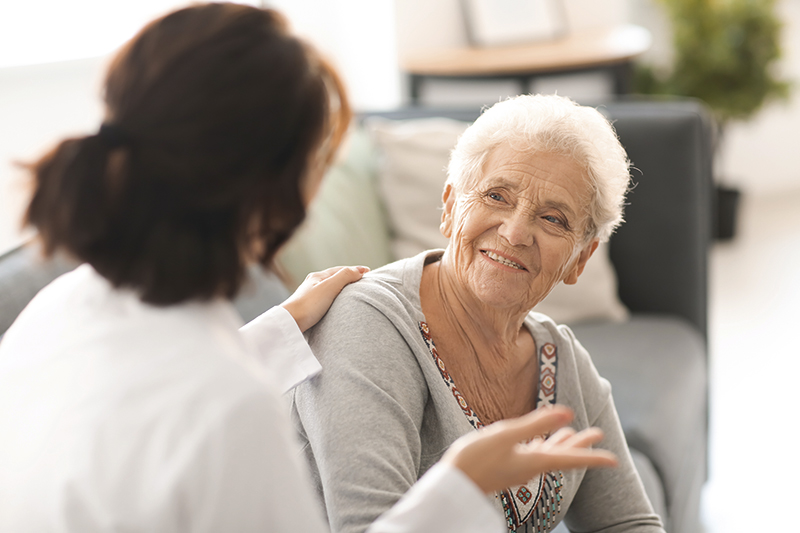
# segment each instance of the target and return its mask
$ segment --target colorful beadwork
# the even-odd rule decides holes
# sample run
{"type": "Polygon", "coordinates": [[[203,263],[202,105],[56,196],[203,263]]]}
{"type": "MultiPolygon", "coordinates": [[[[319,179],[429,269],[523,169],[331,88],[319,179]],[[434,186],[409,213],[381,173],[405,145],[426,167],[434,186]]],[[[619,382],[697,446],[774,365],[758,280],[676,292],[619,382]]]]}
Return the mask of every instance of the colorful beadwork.
{"type": "MultiPolygon", "coordinates": [[[[556,520],[561,511],[563,476],[559,470],[541,475],[524,485],[503,490],[496,495],[502,504],[509,531],[516,531],[521,528],[526,532],[530,526],[538,533],[547,533],[555,526],[556,520]]],[[[539,392],[536,408],[555,404],[556,400],[557,349],[553,343],[545,343],[541,348],[539,354],[539,392]]],[[[467,401],[459,391],[438,354],[427,323],[419,322],[419,328],[425,343],[441,375],[470,424],[476,429],[484,427],[476,413],[472,410],[467,401]]]]}
{"type": "Polygon", "coordinates": [[[480,420],[468,404],[468,403],[458,390],[452,378],[446,369],[443,361],[439,356],[430,334],[428,325],[424,322],[420,322],[419,327],[427,347],[432,356],[443,379],[448,386],[471,425],[476,429],[484,427],[480,420]]]}
{"type": "Polygon", "coordinates": [[[537,407],[554,405],[556,401],[556,382],[557,360],[557,351],[555,346],[551,343],[545,343],[540,350],[540,365],[539,394],[537,407]]]}

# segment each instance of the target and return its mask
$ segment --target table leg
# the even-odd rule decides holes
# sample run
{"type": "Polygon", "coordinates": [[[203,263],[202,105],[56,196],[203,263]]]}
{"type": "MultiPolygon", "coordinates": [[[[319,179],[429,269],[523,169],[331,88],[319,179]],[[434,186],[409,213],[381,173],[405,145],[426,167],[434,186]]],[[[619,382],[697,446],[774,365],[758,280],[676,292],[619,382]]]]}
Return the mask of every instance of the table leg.
{"type": "Polygon", "coordinates": [[[410,101],[411,105],[415,106],[419,106],[420,91],[422,80],[422,76],[413,74],[411,74],[409,81],[410,101]]]}
{"type": "Polygon", "coordinates": [[[530,83],[533,78],[532,76],[520,76],[516,78],[519,85],[519,93],[520,95],[529,93],[530,89],[530,83]]]}
{"type": "Polygon", "coordinates": [[[614,79],[614,93],[617,95],[623,95],[630,94],[632,91],[633,65],[631,61],[627,61],[616,65],[612,68],[614,79]]]}

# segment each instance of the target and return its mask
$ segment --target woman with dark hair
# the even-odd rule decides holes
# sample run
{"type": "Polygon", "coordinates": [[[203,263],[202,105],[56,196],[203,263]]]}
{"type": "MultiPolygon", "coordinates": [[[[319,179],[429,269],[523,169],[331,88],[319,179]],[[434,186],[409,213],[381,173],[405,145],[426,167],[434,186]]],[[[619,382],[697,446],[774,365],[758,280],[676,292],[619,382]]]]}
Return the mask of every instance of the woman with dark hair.
{"type": "MultiPolygon", "coordinates": [[[[310,276],[289,300],[243,328],[230,302],[245,282],[247,266],[255,261],[266,267],[299,224],[347,127],[351,112],[338,75],[312,48],[290,34],[283,18],[273,11],[230,4],[209,4],[183,9],[151,23],[121,51],[111,65],[105,83],[106,120],[96,134],[65,140],[33,166],[34,187],[26,222],[37,229],[46,254],[63,251],[85,263],[42,290],[3,337],[0,354],[0,531],[320,531],[326,529],[279,395],[297,378],[313,374],[318,365],[301,333],[319,320],[343,286],[361,277],[364,268],[336,268],[310,276]]],[[[612,455],[587,448],[600,438],[599,432],[560,430],[547,439],[519,445],[569,423],[570,411],[556,408],[531,414],[461,440],[400,502],[373,525],[373,530],[485,531],[503,527],[484,494],[549,469],[612,465],[612,455]]]]}

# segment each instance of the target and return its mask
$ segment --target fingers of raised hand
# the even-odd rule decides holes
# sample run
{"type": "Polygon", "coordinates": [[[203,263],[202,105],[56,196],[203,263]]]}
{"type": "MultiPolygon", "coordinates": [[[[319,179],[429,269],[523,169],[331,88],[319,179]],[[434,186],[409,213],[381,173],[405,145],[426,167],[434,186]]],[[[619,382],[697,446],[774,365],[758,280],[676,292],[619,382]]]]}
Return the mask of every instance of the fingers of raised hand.
{"type": "Polygon", "coordinates": [[[493,424],[488,428],[502,433],[510,441],[517,443],[531,440],[542,435],[546,435],[563,427],[573,419],[573,412],[568,408],[560,405],[536,410],[514,419],[509,419],[493,424]]]}
{"type": "Polygon", "coordinates": [[[570,427],[563,427],[558,430],[543,442],[540,447],[541,451],[546,451],[563,444],[576,434],[576,431],[570,427]]]}
{"type": "Polygon", "coordinates": [[[574,434],[564,441],[563,444],[575,448],[587,448],[603,439],[603,433],[601,429],[593,427],[591,427],[574,434]]]}
{"type": "Polygon", "coordinates": [[[560,452],[552,459],[561,464],[560,469],[566,469],[600,467],[613,467],[618,464],[616,455],[606,450],[581,448],[573,448],[566,451],[560,452]]]}
{"type": "Polygon", "coordinates": [[[488,493],[503,487],[525,482],[534,476],[546,471],[596,467],[611,467],[616,465],[616,457],[608,451],[589,449],[590,444],[599,440],[603,433],[595,430],[585,430],[577,433],[569,428],[560,429],[572,420],[572,410],[561,407],[552,409],[541,409],[515,419],[508,419],[491,425],[479,431],[467,434],[456,441],[441,459],[464,471],[483,491],[488,493]],[[544,439],[542,435],[555,431],[549,439],[544,439]]]}
{"type": "Polygon", "coordinates": [[[571,428],[566,427],[559,430],[547,439],[539,446],[539,450],[544,452],[565,450],[571,448],[587,448],[603,439],[603,432],[598,428],[588,428],[578,432],[571,428]]]}
{"type": "Polygon", "coordinates": [[[576,447],[557,446],[546,450],[541,448],[527,446],[520,449],[519,454],[524,461],[540,468],[546,464],[546,470],[566,470],[579,468],[602,467],[612,467],[617,465],[617,459],[615,455],[607,450],[576,447]]]}
{"type": "Polygon", "coordinates": [[[566,427],[561,429],[546,439],[535,439],[527,445],[534,447],[543,452],[547,452],[554,450],[558,451],[573,448],[589,448],[594,444],[601,441],[603,437],[603,431],[597,428],[590,428],[577,432],[573,428],[566,427]]]}
{"type": "Polygon", "coordinates": [[[593,427],[577,432],[569,427],[562,427],[546,439],[539,437],[535,438],[524,444],[519,444],[516,448],[520,458],[531,465],[548,465],[548,469],[567,469],[597,467],[612,467],[617,465],[617,459],[615,455],[605,450],[592,449],[589,447],[603,439],[603,431],[593,427]]]}

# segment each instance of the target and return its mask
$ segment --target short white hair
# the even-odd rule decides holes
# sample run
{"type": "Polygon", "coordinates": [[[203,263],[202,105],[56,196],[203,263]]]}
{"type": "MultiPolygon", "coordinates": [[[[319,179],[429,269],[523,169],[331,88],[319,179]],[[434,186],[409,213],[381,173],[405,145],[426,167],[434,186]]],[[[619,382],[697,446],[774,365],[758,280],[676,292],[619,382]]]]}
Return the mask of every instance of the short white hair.
{"type": "Polygon", "coordinates": [[[451,154],[447,182],[453,186],[457,195],[477,183],[489,153],[498,146],[505,145],[519,152],[546,152],[569,156],[586,169],[593,191],[591,203],[587,208],[589,223],[584,237],[588,240],[595,238],[606,242],[623,220],[623,208],[630,181],[630,165],[626,154],[610,122],[596,109],[579,105],[568,98],[554,95],[522,95],[507,99],[488,108],[461,136],[451,154]]]}

